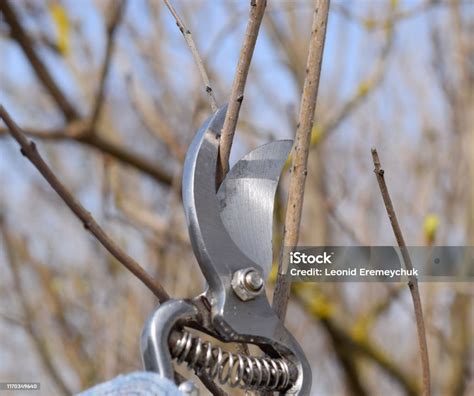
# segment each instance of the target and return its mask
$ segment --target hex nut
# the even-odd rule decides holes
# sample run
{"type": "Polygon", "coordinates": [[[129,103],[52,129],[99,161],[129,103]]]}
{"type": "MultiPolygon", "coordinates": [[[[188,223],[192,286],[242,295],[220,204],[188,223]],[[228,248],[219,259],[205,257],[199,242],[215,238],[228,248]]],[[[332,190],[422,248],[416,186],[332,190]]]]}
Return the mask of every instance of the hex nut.
{"type": "Polygon", "coordinates": [[[233,289],[237,296],[243,301],[247,301],[252,299],[261,294],[264,289],[264,282],[262,277],[258,270],[252,267],[244,269],[234,272],[231,283],[233,289]]]}

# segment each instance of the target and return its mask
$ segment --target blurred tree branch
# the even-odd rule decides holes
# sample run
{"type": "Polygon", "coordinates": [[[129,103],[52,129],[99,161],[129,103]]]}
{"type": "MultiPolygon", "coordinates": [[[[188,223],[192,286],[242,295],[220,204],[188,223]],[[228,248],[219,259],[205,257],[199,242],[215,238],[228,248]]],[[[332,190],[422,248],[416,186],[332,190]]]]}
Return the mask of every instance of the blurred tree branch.
{"type": "Polygon", "coordinates": [[[323,325],[326,329],[330,338],[331,338],[334,351],[344,371],[347,383],[347,391],[349,395],[358,396],[364,396],[370,394],[366,388],[362,378],[356,357],[354,355],[349,348],[347,348],[339,333],[333,331],[328,327],[326,322],[323,321],[323,325]]]}
{"type": "Polygon", "coordinates": [[[52,77],[49,71],[43,62],[39,57],[34,47],[34,42],[29,36],[21,24],[17,15],[9,0],[0,1],[0,10],[3,14],[6,21],[10,27],[12,38],[19,44],[38,78],[42,83],[53,98],[57,105],[61,110],[66,120],[71,121],[79,118],[79,113],[69,101],[52,77]]]}
{"type": "Polygon", "coordinates": [[[114,1],[111,5],[111,13],[108,19],[107,27],[106,50],[100,74],[98,89],[92,109],[90,120],[90,127],[88,132],[92,133],[98,120],[105,101],[105,91],[107,78],[111,63],[112,56],[115,44],[115,34],[122,19],[126,5],[126,0],[119,0],[118,2],[114,1]]]}
{"type": "MultiPolygon", "coordinates": [[[[110,194],[114,196],[114,203],[117,209],[121,211],[129,218],[141,227],[145,227],[164,240],[170,241],[170,239],[178,243],[185,248],[190,248],[190,243],[189,238],[183,227],[177,227],[173,226],[167,221],[160,216],[145,208],[139,202],[135,202],[123,193],[123,188],[119,180],[120,176],[117,170],[114,166],[110,166],[108,170],[109,171],[108,184],[107,188],[110,194]]],[[[170,189],[169,194],[173,196],[172,200],[175,201],[176,191],[170,189]]]]}
{"type": "Polygon", "coordinates": [[[377,320],[384,313],[388,310],[400,295],[406,286],[397,284],[393,286],[387,286],[387,294],[385,298],[378,300],[370,310],[365,314],[360,316],[354,326],[354,331],[357,333],[363,334],[368,332],[371,326],[373,326],[377,320]]]}
{"type": "Polygon", "coordinates": [[[409,9],[405,10],[401,10],[395,13],[387,19],[378,20],[374,18],[364,18],[354,14],[344,3],[334,3],[334,10],[338,12],[346,18],[356,22],[363,26],[368,30],[385,29],[394,23],[403,20],[419,16],[419,14],[427,11],[432,7],[449,3],[439,0],[435,1],[427,0],[417,4],[409,9]]]}
{"type": "Polygon", "coordinates": [[[142,88],[138,84],[137,80],[132,77],[127,79],[127,85],[129,89],[129,96],[133,107],[140,119],[148,130],[165,143],[175,157],[181,161],[179,162],[184,162],[185,153],[185,149],[168,123],[160,110],[152,104],[152,100],[142,88]]]}
{"type": "MultiPolygon", "coordinates": [[[[0,9],[11,29],[11,34],[14,40],[18,42],[39,79],[58,105],[68,123],[65,129],[66,133],[50,133],[50,131],[31,131],[31,135],[43,138],[60,139],[72,139],[95,148],[116,158],[121,161],[134,167],[148,174],[158,181],[167,184],[171,184],[172,177],[157,166],[113,143],[105,140],[90,128],[96,123],[86,119],[80,119],[79,113],[70,103],[51,75],[44,63],[37,54],[34,48],[34,42],[28,35],[20,22],[16,13],[8,0],[0,2],[0,9]]],[[[98,99],[94,106],[92,120],[97,117],[102,105],[105,82],[113,47],[113,35],[123,10],[113,15],[108,31],[109,36],[105,61],[102,72],[98,99]]],[[[0,134],[6,131],[0,128],[0,134]]]]}
{"type": "Polygon", "coordinates": [[[353,334],[337,323],[334,317],[334,310],[330,302],[323,298],[318,298],[314,296],[315,289],[309,284],[302,283],[292,285],[292,289],[295,299],[311,317],[317,320],[331,334],[331,338],[335,339],[341,346],[369,359],[378,365],[382,370],[396,381],[404,390],[408,395],[413,396],[419,395],[419,389],[415,381],[403,372],[394,361],[393,361],[370,340],[367,335],[353,334]]]}
{"type": "Polygon", "coordinates": [[[35,316],[35,311],[30,305],[27,298],[21,281],[19,265],[15,251],[14,241],[6,228],[5,222],[1,213],[0,216],[0,232],[2,235],[3,243],[7,257],[7,261],[13,277],[13,286],[19,299],[23,312],[24,322],[22,322],[24,328],[34,345],[42,362],[44,368],[62,395],[71,395],[72,391],[69,388],[57,369],[54,362],[53,355],[48,347],[49,342],[43,335],[41,331],[34,326],[35,316]]]}
{"type": "MultiPolygon", "coordinates": [[[[116,159],[124,164],[134,168],[148,175],[157,181],[166,185],[171,185],[172,181],[172,176],[158,165],[149,161],[141,155],[136,154],[117,144],[107,140],[94,132],[96,131],[89,132],[89,127],[90,123],[86,118],[69,123],[64,129],[47,130],[27,129],[24,132],[29,136],[43,140],[60,141],[67,140],[76,142],[93,148],[116,159]]],[[[0,127],[0,137],[7,133],[9,129],[0,127]]]]}
{"type": "Polygon", "coordinates": [[[455,339],[457,354],[453,356],[453,363],[450,375],[450,384],[449,388],[452,392],[453,396],[461,396],[466,394],[466,387],[467,383],[466,379],[472,355],[470,357],[470,346],[472,349],[472,331],[470,332],[472,328],[473,314],[472,305],[473,299],[465,294],[457,293],[452,304],[452,312],[453,334],[457,335],[455,339]]]}
{"type": "Polygon", "coordinates": [[[304,73],[301,67],[302,60],[300,51],[298,51],[295,38],[288,37],[285,33],[280,23],[276,20],[274,16],[269,13],[266,19],[266,27],[268,32],[272,38],[283,50],[286,56],[285,57],[284,62],[293,75],[293,77],[297,84],[299,91],[303,91],[304,73]]]}
{"type": "Polygon", "coordinates": [[[350,98],[345,102],[336,114],[322,125],[316,125],[312,132],[311,143],[312,148],[325,139],[343,123],[369,96],[382,83],[387,67],[387,60],[393,45],[394,37],[394,29],[391,24],[387,29],[387,38],[379,57],[370,75],[361,81],[359,83],[357,88],[350,98]]]}
{"type": "Polygon", "coordinates": [[[74,326],[69,322],[66,316],[67,308],[62,299],[55,284],[53,270],[41,263],[31,255],[25,242],[20,240],[16,245],[24,265],[28,264],[31,269],[37,274],[41,285],[43,303],[50,306],[50,315],[55,318],[55,322],[58,326],[59,330],[59,338],[64,348],[65,356],[72,367],[79,377],[82,389],[95,383],[96,379],[97,367],[95,359],[87,352],[84,338],[82,333],[74,326]]]}

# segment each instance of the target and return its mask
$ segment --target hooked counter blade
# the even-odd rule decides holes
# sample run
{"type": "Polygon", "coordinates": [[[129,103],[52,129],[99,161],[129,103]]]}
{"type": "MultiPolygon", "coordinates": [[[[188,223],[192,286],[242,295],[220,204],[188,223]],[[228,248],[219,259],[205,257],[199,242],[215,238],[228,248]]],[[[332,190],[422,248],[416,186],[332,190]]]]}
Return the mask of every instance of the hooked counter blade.
{"type": "Polygon", "coordinates": [[[245,255],[262,268],[265,278],[269,275],[272,264],[272,249],[273,213],[275,194],[282,169],[292,146],[292,140],[282,140],[269,143],[259,147],[247,154],[234,165],[223,181],[217,193],[220,214],[223,224],[234,242],[245,255]]]}

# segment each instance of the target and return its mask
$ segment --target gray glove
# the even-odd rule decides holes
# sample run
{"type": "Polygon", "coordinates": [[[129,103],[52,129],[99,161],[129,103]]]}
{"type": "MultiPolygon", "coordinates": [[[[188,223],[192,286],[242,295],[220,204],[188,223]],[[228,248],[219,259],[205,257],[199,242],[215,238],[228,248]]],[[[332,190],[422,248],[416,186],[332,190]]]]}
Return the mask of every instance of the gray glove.
{"type": "Polygon", "coordinates": [[[146,396],[158,395],[161,396],[186,396],[174,383],[167,379],[162,377],[156,373],[150,372],[135,372],[128,374],[119,376],[109,381],[97,385],[76,395],[77,396],[108,396],[123,395],[146,396]]]}

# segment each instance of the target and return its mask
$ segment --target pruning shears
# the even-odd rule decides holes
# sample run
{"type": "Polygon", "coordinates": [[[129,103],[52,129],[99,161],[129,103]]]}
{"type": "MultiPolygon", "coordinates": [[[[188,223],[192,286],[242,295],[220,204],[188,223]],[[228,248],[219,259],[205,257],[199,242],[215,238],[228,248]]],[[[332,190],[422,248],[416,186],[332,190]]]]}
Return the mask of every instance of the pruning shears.
{"type": "Polygon", "coordinates": [[[216,171],[220,134],[227,109],[225,105],[207,119],[196,134],[187,152],[182,183],[183,203],[192,249],[207,282],[207,289],[200,295],[190,300],[170,300],[159,306],[148,319],[142,332],[141,345],[145,370],[157,372],[169,379],[174,379],[173,358],[179,363],[186,362],[189,368],[223,385],[258,391],[276,391],[287,394],[308,395],[311,387],[311,369],[302,349],[272,309],[265,293],[265,283],[272,266],[272,230],[274,197],[282,168],[292,146],[292,140],[275,141],[259,147],[247,154],[235,164],[218,188],[216,188],[216,171]],[[189,328],[201,331],[221,341],[256,345],[265,353],[261,356],[227,351],[193,334],[189,328]]]}

